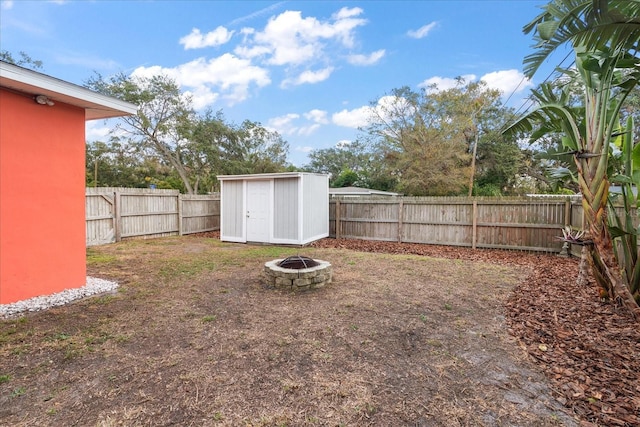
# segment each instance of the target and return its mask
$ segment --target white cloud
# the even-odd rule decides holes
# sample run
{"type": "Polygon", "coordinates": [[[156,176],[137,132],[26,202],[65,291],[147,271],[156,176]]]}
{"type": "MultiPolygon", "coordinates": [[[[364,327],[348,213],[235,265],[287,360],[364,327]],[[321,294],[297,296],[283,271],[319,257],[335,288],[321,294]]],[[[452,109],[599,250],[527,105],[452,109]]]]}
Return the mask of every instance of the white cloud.
{"type": "Polygon", "coordinates": [[[308,136],[316,132],[321,126],[323,124],[327,123],[326,112],[319,110],[312,110],[309,112],[304,114],[303,117],[296,113],[290,113],[279,117],[271,118],[268,122],[267,127],[276,131],[282,135],[287,135],[308,136]],[[313,122],[309,124],[302,124],[297,123],[302,117],[313,122]]]}
{"type": "Polygon", "coordinates": [[[375,106],[364,106],[351,110],[343,110],[332,115],[332,121],[335,125],[352,128],[356,129],[367,125],[373,116],[384,118],[389,115],[386,112],[401,109],[408,108],[408,105],[403,98],[399,98],[394,96],[384,96],[380,98],[375,106]]]}
{"type": "Polygon", "coordinates": [[[193,28],[190,34],[181,38],[178,42],[183,45],[186,50],[217,46],[227,43],[231,38],[234,32],[227,30],[224,26],[220,26],[213,30],[203,35],[198,28],[193,28]]]}
{"type": "Polygon", "coordinates": [[[336,148],[340,148],[341,149],[346,148],[354,141],[348,140],[341,140],[336,143],[336,148]]]}
{"type": "Polygon", "coordinates": [[[314,84],[325,80],[329,78],[334,69],[333,67],[328,67],[323,69],[315,71],[307,70],[300,74],[297,80],[296,84],[310,83],[314,84]]]}
{"type": "Polygon", "coordinates": [[[455,78],[441,77],[435,76],[425,80],[417,86],[419,87],[427,89],[427,91],[441,91],[450,89],[454,88],[459,85],[461,79],[463,85],[476,80],[476,76],[472,74],[467,74],[469,75],[464,75],[459,78],[455,78]]]}
{"type": "Polygon", "coordinates": [[[92,120],[86,122],[85,127],[85,140],[90,141],[105,141],[108,139],[109,135],[113,128],[106,125],[104,120],[92,120]]]}
{"type": "Polygon", "coordinates": [[[421,39],[427,36],[427,35],[439,24],[435,21],[421,27],[417,30],[410,30],[406,33],[409,37],[417,39],[421,39]]]}
{"type": "Polygon", "coordinates": [[[194,100],[199,99],[202,105],[206,100],[216,100],[218,96],[213,94],[214,89],[221,93],[218,95],[225,99],[231,104],[243,101],[249,97],[249,90],[251,86],[263,87],[271,83],[267,70],[251,64],[249,60],[239,58],[228,53],[221,56],[207,60],[200,58],[173,68],[164,68],[159,66],[145,67],[139,67],[131,74],[135,76],[148,77],[159,74],[165,74],[175,79],[182,88],[191,91],[194,100]]]}
{"type": "MultiPolygon", "coordinates": [[[[515,69],[491,72],[483,75],[479,80],[484,81],[489,88],[501,91],[503,95],[509,95],[512,93],[518,93],[534,85],[530,79],[526,78],[521,72],[515,69]]],[[[462,84],[464,85],[478,80],[477,76],[473,74],[461,76],[459,79],[435,76],[425,80],[417,86],[423,88],[430,92],[446,90],[454,88],[460,84],[460,79],[462,84]]]]}
{"type": "Polygon", "coordinates": [[[157,65],[149,67],[139,67],[134,70],[131,74],[132,77],[137,78],[150,78],[157,75],[167,75],[175,79],[175,69],[165,68],[157,65]]]}
{"type": "Polygon", "coordinates": [[[346,109],[332,115],[332,121],[334,124],[339,126],[357,129],[358,128],[366,125],[372,113],[371,107],[367,106],[363,106],[352,110],[346,110],[346,109]]]}
{"type": "Polygon", "coordinates": [[[515,69],[505,70],[488,73],[481,77],[481,80],[487,83],[488,87],[500,90],[505,95],[509,95],[513,93],[518,93],[528,88],[533,86],[533,84],[529,78],[525,77],[523,73],[515,69]]]}
{"type": "Polygon", "coordinates": [[[328,124],[329,122],[327,116],[327,112],[323,110],[315,109],[303,114],[303,116],[308,120],[321,124],[328,124]]]}
{"type": "Polygon", "coordinates": [[[340,20],[350,18],[356,16],[357,16],[363,13],[363,9],[356,7],[352,8],[344,7],[337,12],[333,14],[333,16],[336,20],[340,20]]]}
{"type": "Polygon", "coordinates": [[[293,121],[298,119],[301,115],[294,113],[290,113],[285,115],[269,119],[268,122],[268,126],[283,135],[288,135],[295,134],[298,128],[293,125],[293,121]]]}
{"type": "Polygon", "coordinates": [[[245,58],[249,58],[249,59],[258,57],[269,54],[271,50],[268,46],[251,46],[243,45],[235,48],[234,53],[239,56],[245,58]]]}
{"type": "Polygon", "coordinates": [[[308,136],[316,132],[321,126],[320,124],[316,123],[315,123],[308,126],[302,126],[298,128],[296,134],[302,136],[308,136]]]}
{"type": "MultiPolygon", "coordinates": [[[[344,7],[327,19],[320,19],[313,17],[304,17],[300,11],[286,11],[270,18],[262,30],[243,28],[237,32],[242,39],[233,51],[214,58],[201,57],[174,67],[151,66],[139,67],[131,75],[148,77],[157,74],[165,74],[173,78],[183,90],[190,93],[196,107],[203,107],[224,100],[230,105],[247,100],[252,91],[271,84],[269,66],[281,67],[284,74],[281,87],[320,83],[329,79],[337,68],[334,61],[346,57],[352,64],[363,65],[374,64],[386,54],[382,49],[366,55],[361,55],[356,52],[350,57],[344,54],[344,50],[352,50],[357,28],[366,24],[367,20],[360,17],[363,13],[363,9],[344,7]]],[[[186,50],[227,44],[236,32],[220,26],[207,34],[196,28],[179,40],[186,50]]],[[[275,5],[246,16],[247,20],[273,10],[275,5]]],[[[313,132],[318,126],[298,126],[297,132],[313,132]]]]}
{"type": "Polygon", "coordinates": [[[9,10],[13,7],[14,3],[14,1],[12,0],[4,0],[0,2],[0,8],[4,10],[9,10]]]}
{"type": "Polygon", "coordinates": [[[355,18],[363,12],[358,8],[344,8],[332,16],[332,20],[324,22],[312,17],[303,18],[300,11],[286,11],[279,15],[270,19],[263,31],[256,31],[251,34],[248,30],[243,32],[251,46],[240,48],[236,53],[245,55],[251,58],[258,56],[265,56],[267,63],[274,65],[299,65],[310,62],[314,62],[325,56],[326,43],[336,42],[346,47],[352,47],[354,43],[354,29],[365,24],[367,20],[355,18]]]}
{"type": "Polygon", "coordinates": [[[354,47],[354,37],[353,30],[359,26],[366,24],[367,20],[354,18],[364,13],[362,9],[357,7],[351,8],[343,7],[339,12],[333,15],[333,17],[336,21],[334,25],[334,30],[337,36],[346,47],[354,47]]]}
{"type": "Polygon", "coordinates": [[[282,82],[281,87],[287,87],[293,85],[309,84],[313,84],[321,82],[329,78],[334,69],[333,67],[328,67],[321,70],[315,71],[307,70],[303,72],[295,78],[291,79],[286,79],[282,82]]]}
{"type": "Polygon", "coordinates": [[[353,65],[359,65],[363,66],[372,65],[378,62],[382,58],[383,58],[385,54],[385,50],[381,49],[374,52],[368,55],[358,54],[350,55],[347,60],[353,65]]]}
{"type": "Polygon", "coordinates": [[[184,92],[184,95],[191,97],[192,101],[193,108],[197,110],[201,110],[206,108],[207,106],[215,104],[221,95],[212,91],[208,86],[203,85],[197,87],[192,90],[188,90],[184,92]]]}

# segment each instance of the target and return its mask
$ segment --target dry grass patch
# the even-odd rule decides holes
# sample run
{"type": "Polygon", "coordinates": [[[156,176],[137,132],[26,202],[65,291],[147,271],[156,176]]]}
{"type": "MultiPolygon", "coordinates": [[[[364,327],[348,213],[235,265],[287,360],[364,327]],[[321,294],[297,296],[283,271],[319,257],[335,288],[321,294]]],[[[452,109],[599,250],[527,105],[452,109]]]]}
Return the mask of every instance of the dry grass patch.
{"type": "Polygon", "coordinates": [[[375,254],[336,249],[233,245],[206,238],[171,238],[120,243],[89,249],[89,275],[121,282],[117,295],[92,298],[71,305],[0,323],[0,404],[0,420],[11,425],[170,425],[251,426],[548,425],[573,424],[550,396],[542,376],[533,369],[505,329],[503,305],[511,289],[529,273],[525,268],[409,255],[375,254]],[[262,265],[267,261],[299,253],[333,263],[334,283],[312,292],[292,293],[267,288],[261,280],[262,265]]]}

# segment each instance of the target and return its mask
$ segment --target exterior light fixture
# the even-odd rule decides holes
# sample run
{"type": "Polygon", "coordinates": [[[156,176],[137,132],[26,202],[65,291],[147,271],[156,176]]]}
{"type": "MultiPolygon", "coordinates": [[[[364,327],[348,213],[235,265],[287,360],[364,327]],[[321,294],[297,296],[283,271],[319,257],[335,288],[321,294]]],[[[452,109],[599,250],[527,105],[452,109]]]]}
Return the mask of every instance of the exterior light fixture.
{"type": "Polygon", "coordinates": [[[36,95],[34,98],[35,102],[41,105],[42,105],[52,106],[56,104],[46,96],[44,95],[36,95]]]}

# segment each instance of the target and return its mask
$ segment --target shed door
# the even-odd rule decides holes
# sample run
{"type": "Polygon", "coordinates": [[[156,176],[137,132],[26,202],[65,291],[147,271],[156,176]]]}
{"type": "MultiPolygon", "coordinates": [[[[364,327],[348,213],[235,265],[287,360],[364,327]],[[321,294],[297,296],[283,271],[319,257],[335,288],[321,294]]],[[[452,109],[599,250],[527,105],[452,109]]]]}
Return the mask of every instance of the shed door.
{"type": "Polygon", "coordinates": [[[247,182],[247,205],[246,237],[247,241],[258,242],[269,242],[270,238],[270,181],[265,181],[261,180],[255,181],[251,180],[247,182]]]}

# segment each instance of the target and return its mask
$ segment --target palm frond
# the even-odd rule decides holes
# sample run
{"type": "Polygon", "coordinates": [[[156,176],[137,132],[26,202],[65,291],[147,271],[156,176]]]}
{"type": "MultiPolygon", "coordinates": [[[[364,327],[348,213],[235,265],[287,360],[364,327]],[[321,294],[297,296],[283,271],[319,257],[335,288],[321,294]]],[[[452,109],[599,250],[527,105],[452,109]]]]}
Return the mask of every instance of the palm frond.
{"type": "Polygon", "coordinates": [[[637,55],[640,44],[640,0],[555,0],[544,7],[544,11],[522,29],[526,34],[534,33],[535,51],[524,59],[524,73],[531,78],[548,57],[561,46],[570,43],[573,47],[584,45],[590,50],[597,50],[607,47],[613,50],[623,50],[637,55]]]}

